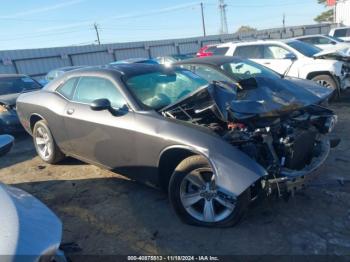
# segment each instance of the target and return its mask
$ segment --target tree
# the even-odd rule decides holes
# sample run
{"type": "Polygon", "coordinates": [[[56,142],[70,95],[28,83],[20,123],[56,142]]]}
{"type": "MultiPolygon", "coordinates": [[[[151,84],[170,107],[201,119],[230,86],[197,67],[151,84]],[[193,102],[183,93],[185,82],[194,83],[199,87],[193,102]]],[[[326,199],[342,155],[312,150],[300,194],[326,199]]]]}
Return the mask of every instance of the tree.
{"type": "Polygon", "coordinates": [[[243,25],[245,26],[241,26],[236,32],[237,33],[241,33],[256,32],[257,30],[258,29],[249,26],[243,25]]]}
{"type": "MultiPolygon", "coordinates": [[[[317,23],[328,22],[333,22],[334,17],[334,13],[333,8],[322,13],[315,18],[314,17],[314,21],[319,22],[317,23]]],[[[326,6],[326,0],[318,0],[318,3],[326,6]]]]}

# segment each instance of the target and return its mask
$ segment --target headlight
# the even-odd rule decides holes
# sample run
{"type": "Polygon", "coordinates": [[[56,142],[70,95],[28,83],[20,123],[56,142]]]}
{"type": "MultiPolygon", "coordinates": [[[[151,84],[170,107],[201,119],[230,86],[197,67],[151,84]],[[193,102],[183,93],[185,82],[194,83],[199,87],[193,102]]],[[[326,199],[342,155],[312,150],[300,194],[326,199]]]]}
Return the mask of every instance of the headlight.
{"type": "Polygon", "coordinates": [[[0,113],[4,113],[8,111],[8,110],[4,105],[0,105],[0,113]]]}
{"type": "Polygon", "coordinates": [[[347,76],[350,72],[350,67],[344,64],[343,65],[341,71],[342,76],[347,76]]]}

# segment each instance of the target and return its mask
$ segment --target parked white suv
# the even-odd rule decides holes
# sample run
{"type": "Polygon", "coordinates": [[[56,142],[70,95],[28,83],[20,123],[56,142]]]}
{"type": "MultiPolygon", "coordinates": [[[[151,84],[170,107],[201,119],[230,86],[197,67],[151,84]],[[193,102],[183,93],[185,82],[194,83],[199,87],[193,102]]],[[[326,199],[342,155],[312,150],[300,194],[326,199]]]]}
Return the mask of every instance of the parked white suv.
{"type": "Polygon", "coordinates": [[[345,41],[350,41],[350,27],[337,27],[339,28],[335,28],[331,29],[329,35],[335,37],[339,38],[345,41]]]}
{"type": "Polygon", "coordinates": [[[321,53],[322,50],[316,47],[297,40],[284,40],[280,41],[274,40],[260,40],[252,42],[231,42],[223,44],[217,46],[217,48],[222,48],[227,50],[225,55],[230,56],[238,56],[244,58],[250,59],[267,67],[283,75],[305,79],[309,79],[319,83],[321,85],[338,90],[350,87],[350,68],[347,62],[335,60],[337,58],[329,59],[329,53],[321,53]]]}
{"type": "Polygon", "coordinates": [[[324,35],[306,35],[308,36],[304,36],[296,37],[295,39],[306,43],[314,45],[324,50],[334,50],[349,49],[350,47],[350,43],[342,40],[335,37],[324,35]]]}

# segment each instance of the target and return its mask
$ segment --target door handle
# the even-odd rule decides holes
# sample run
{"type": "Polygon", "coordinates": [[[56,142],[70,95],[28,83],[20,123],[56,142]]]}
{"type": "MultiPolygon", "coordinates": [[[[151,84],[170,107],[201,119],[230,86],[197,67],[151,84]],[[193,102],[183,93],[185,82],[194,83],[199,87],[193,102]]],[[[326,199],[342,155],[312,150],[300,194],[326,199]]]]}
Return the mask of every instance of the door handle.
{"type": "Polygon", "coordinates": [[[270,65],[272,63],[268,62],[264,62],[265,65],[270,65]]]}
{"type": "Polygon", "coordinates": [[[72,115],[73,114],[75,110],[71,108],[67,110],[67,114],[70,115],[72,115]]]}

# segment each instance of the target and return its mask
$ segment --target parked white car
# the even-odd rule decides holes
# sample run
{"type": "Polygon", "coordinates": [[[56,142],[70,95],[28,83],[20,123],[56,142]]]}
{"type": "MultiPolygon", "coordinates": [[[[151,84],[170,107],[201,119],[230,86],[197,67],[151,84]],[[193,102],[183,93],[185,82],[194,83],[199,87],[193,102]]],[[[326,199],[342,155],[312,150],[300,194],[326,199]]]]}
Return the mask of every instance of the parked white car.
{"type": "Polygon", "coordinates": [[[225,55],[230,56],[237,56],[250,59],[267,67],[283,75],[305,79],[313,80],[323,86],[338,90],[350,87],[350,67],[347,62],[341,61],[339,57],[335,57],[338,53],[334,54],[333,52],[329,53],[322,50],[316,47],[297,40],[283,40],[279,41],[275,40],[261,40],[250,42],[230,42],[216,46],[220,48],[226,49],[225,55]]]}
{"type": "Polygon", "coordinates": [[[337,27],[339,28],[334,28],[330,30],[329,35],[335,37],[336,37],[344,41],[346,41],[350,42],[350,27],[337,27]]]}
{"type": "Polygon", "coordinates": [[[295,38],[294,39],[310,44],[314,45],[324,50],[342,50],[347,49],[347,53],[349,53],[350,47],[350,42],[346,42],[343,40],[332,36],[322,35],[308,35],[306,36],[302,36],[295,38]]]}

